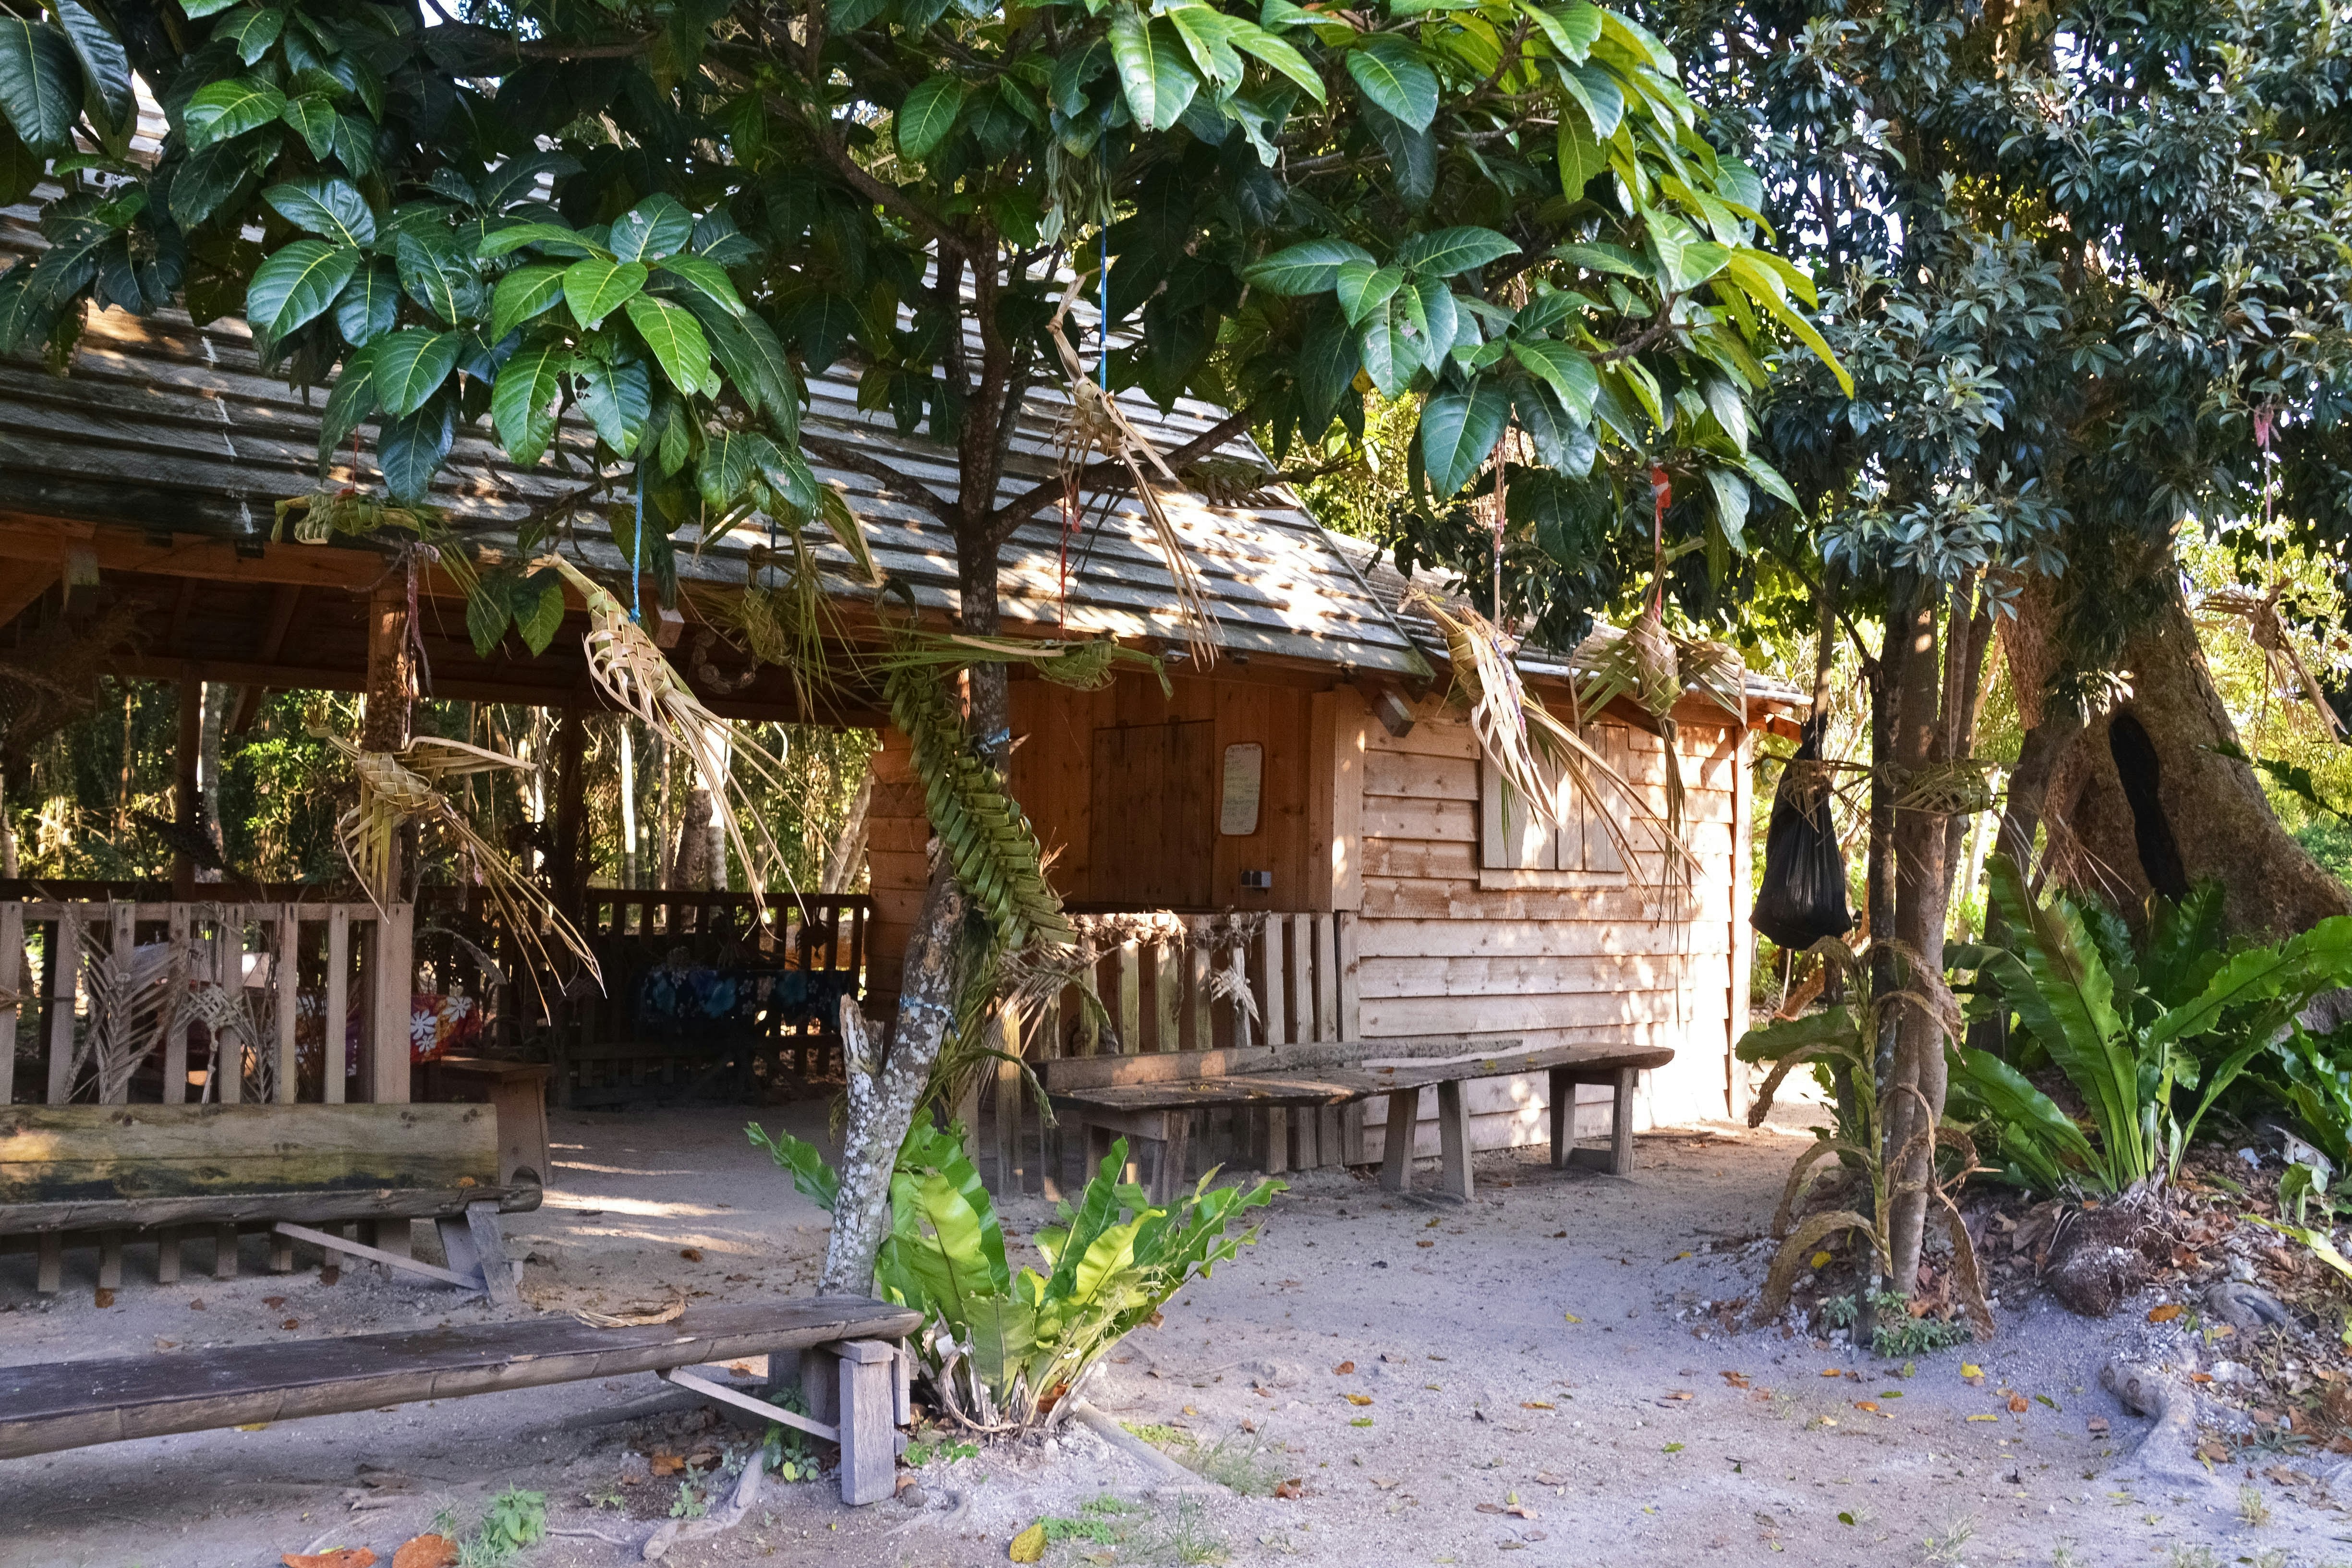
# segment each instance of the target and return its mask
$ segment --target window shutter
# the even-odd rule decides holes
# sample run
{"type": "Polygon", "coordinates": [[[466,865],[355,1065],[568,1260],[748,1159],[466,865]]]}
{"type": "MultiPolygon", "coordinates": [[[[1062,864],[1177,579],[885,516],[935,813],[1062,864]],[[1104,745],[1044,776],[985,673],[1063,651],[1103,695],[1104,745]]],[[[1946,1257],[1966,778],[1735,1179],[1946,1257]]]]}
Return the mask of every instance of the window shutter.
{"type": "MultiPolygon", "coordinates": [[[[1577,865],[1591,873],[1622,873],[1626,866],[1614,841],[1599,818],[1603,810],[1625,809],[1622,792],[1611,791],[1621,796],[1615,800],[1600,800],[1597,791],[1580,792],[1577,814],[1581,852],[1580,860],[1562,863],[1577,865]]],[[[1632,772],[1628,730],[1622,726],[1595,724],[1585,731],[1587,740],[1612,769],[1638,785],[1640,781],[1632,772]]]]}

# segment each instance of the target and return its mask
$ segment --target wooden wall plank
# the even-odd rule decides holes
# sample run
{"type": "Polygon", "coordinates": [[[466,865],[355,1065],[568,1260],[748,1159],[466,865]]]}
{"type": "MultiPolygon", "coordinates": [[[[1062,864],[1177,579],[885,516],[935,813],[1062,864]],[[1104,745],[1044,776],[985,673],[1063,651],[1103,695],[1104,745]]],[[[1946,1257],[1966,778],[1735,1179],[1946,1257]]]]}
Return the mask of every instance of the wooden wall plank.
{"type": "Polygon", "coordinates": [[[350,916],[347,906],[337,904],[328,910],[328,957],[323,1062],[323,1101],[331,1105],[346,1102],[349,1061],[347,1058],[351,964],[350,916]]]}
{"type": "Polygon", "coordinates": [[[68,906],[52,928],[45,983],[51,1010],[49,1021],[47,1101],[52,1104],[63,1104],[70,1092],[74,1021],[81,958],[83,916],[80,910],[68,906]]]}

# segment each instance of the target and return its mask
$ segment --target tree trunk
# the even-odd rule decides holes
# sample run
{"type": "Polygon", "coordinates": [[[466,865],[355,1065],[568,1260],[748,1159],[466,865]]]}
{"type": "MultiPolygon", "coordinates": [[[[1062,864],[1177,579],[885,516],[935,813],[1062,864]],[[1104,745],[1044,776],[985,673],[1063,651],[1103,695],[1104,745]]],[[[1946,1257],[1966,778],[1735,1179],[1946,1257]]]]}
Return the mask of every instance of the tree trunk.
{"type": "MultiPolygon", "coordinates": [[[[204,706],[198,762],[197,799],[200,810],[199,830],[210,843],[215,858],[226,865],[225,839],[221,818],[222,754],[225,727],[237,697],[236,686],[207,682],[204,684],[202,699],[204,706]]],[[[219,882],[224,873],[215,868],[199,867],[194,873],[198,882],[219,882]]]]}
{"type": "Polygon", "coordinates": [[[2126,645],[2130,695],[2087,723],[2052,769],[2045,807],[2053,835],[2048,870],[2072,890],[2106,897],[2137,921],[2151,893],[2179,899],[2199,881],[2216,879],[2225,886],[2225,919],[2231,931],[2273,940],[2306,929],[2326,916],[2352,913],[2352,890],[2319,866],[2282,827],[2252,768],[2213,749],[2238,741],[2235,729],[2213,684],[2168,555],[2155,563],[2164,576],[2159,608],[2126,645]]]}
{"type": "Polygon", "coordinates": [[[714,885],[711,873],[712,802],[709,790],[698,782],[687,793],[674,861],[674,885],[697,890],[708,890],[714,885]]]}
{"type": "Polygon", "coordinates": [[[944,854],[936,860],[906,956],[897,1023],[885,1042],[870,1037],[853,998],[841,1004],[847,1107],[838,1193],[818,1292],[870,1295],[877,1249],[891,1228],[888,1180],[952,1016],[951,1002],[958,982],[958,940],[968,906],[944,854]]]}
{"type": "Polygon", "coordinates": [[[873,769],[869,763],[850,804],[846,816],[831,849],[822,877],[820,891],[824,895],[843,894],[856,879],[866,848],[867,822],[874,788],[873,769]]]}
{"type": "Polygon", "coordinates": [[[623,887],[634,889],[638,886],[639,834],[635,796],[636,787],[634,738],[635,720],[624,712],[617,720],[618,793],[621,824],[620,881],[623,887]]]}
{"type": "MultiPolygon", "coordinates": [[[[1916,1286],[1933,1163],[1932,1129],[1942,1113],[1945,1077],[1941,1022],[1934,1014],[1908,998],[1887,1005],[1895,1037],[1892,1071],[1880,1076],[1880,1103],[1885,1124],[1889,1195],[1888,1234],[1894,1272],[1885,1288],[1907,1297],[1916,1286]]],[[[1894,932],[1906,981],[1897,993],[1879,993],[1883,998],[1925,994],[1919,977],[1941,974],[1944,924],[1949,891],[1945,816],[1913,806],[1896,808],[1895,840],[1898,869],[1894,932]]],[[[1917,776],[1942,759],[1944,737],[1938,691],[1944,662],[1937,658],[1937,606],[1930,590],[1923,583],[1911,611],[1889,622],[1888,643],[1903,640],[1895,719],[1895,789],[1908,789],[1917,776]]],[[[1966,625],[1953,627],[1956,642],[1966,644],[1966,625]]]]}

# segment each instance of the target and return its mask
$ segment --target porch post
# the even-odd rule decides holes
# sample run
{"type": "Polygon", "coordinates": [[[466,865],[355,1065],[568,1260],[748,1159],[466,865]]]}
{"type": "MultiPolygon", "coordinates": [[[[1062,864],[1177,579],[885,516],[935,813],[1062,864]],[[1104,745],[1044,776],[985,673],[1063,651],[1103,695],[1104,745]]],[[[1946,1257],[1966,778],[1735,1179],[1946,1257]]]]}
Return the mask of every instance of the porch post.
{"type": "Polygon", "coordinates": [[[180,901],[190,901],[195,897],[196,864],[186,845],[204,834],[203,815],[198,797],[198,765],[201,753],[203,720],[203,685],[196,665],[191,661],[182,665],[177,683],[177,730],[174,758],[174,819],[183,843],[174,847],[173,868],[173,897],[180,901]]]}

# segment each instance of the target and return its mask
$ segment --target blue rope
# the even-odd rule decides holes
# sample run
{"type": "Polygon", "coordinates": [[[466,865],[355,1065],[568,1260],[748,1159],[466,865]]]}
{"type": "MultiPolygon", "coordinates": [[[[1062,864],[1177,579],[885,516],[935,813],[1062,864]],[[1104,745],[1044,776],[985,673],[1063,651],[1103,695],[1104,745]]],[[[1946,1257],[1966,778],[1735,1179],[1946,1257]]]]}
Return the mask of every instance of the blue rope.
{"type": "Polygon", "coordinates": [[[641,573],[642,537],[644,523],[644,486],[643,468],[641,463],[636,468],[635,517],[632,538],[632,584],[631,618],[633,624],[642,624],[641,609],[641,573]]]}
{"type": "Polygon", "coordinates": [[[1099,351],[1098,356],[1098,372],[1103,391],[1108,392],[1108,332],[1110,315],[1108,308],[1108,230],[1106,225],[1101,234],[1100,298],[1098,316],[1099,351]]]}

